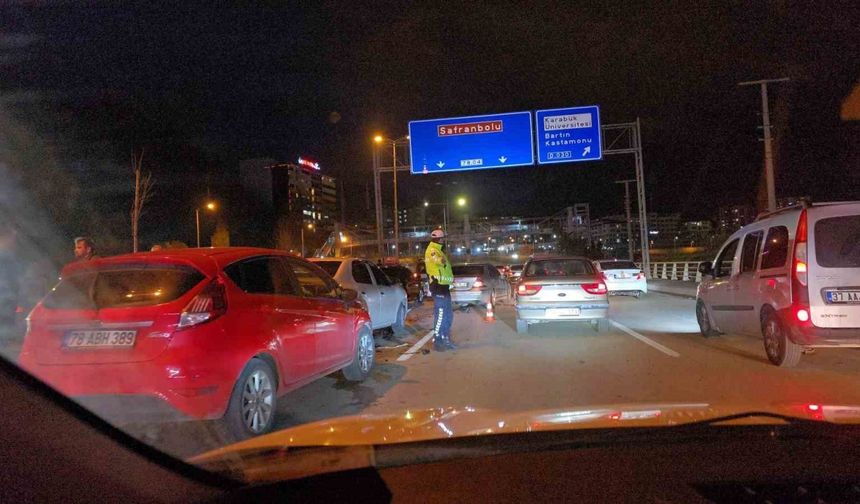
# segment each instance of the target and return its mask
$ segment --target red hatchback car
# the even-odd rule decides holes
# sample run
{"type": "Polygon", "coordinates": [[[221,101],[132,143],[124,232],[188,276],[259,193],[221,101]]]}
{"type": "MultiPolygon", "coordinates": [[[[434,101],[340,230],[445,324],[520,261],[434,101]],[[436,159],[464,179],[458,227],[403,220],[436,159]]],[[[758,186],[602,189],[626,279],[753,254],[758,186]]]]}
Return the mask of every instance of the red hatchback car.
{"type": "Polygon", "coordinates": [[[272,430],[278,396],[340,369],[348,380],[359,381],[368,377],[374,362],[374,345],[368,313],[355,302],[357,292],[340,288],[323,270],[310,263],[274,250],[247,248],[211,248],[132,254],[68,265],[59,283],[31,312],[19,362],[28,371],[107,418],[117,421],[155,421],[180,418],[209,419],[223,418],[232,435],[241,439],[272,430]]]}

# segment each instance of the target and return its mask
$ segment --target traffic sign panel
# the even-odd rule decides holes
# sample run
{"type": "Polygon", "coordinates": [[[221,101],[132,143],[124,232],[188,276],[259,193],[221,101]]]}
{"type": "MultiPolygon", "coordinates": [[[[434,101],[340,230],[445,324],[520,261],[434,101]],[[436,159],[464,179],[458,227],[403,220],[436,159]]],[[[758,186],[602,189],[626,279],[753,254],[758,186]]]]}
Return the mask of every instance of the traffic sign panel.
{"type": "Polygon", "coordinates": [[[511,113],[413,121],[409,123],[411,170],[412,174],[421,174],[534,165],[533,135],[530,111],[511,113]]]}
{"type": "Polygon", "coordinates": [[[588,106],[558,109],[542,110],[537,111],[535,115],[536,120],[538,164],[548,164],[598,160],[602,159],[601,131],[600,127],[599,106],[588,106]]]}

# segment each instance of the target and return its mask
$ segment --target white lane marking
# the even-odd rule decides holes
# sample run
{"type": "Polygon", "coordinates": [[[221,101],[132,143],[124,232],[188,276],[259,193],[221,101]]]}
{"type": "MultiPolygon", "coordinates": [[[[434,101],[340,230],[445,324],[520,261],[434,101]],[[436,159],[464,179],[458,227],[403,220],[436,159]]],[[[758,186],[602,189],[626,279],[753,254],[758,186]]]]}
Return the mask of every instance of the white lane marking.
{"type": "Polygon", "coordinates": [[[611,323],[617,328],[631,336],[656,349],[672,357],[680,357],[679,353],[635,331],[613,320],[611,323]]]}
{"type": "Polygon", "coordinates": [[[418,350],[430,340],[434,337],[434,331],[430,331],[423,337],[405,352],[396,359],[399,362],[405,361],[412,357],[418,350]]]}

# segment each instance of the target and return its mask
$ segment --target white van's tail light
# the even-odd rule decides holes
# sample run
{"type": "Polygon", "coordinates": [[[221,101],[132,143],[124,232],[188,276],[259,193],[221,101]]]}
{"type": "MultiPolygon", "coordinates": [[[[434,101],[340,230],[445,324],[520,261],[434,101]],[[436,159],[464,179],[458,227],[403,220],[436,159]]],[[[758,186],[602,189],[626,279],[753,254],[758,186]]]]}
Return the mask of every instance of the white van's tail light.
{"type": "Polygon", "coordinates": [[[802,286],[806,287],[808,283],[808,270],[807,247],[806,241],[801,243],[797,243],[795,250],[794,269],[795,278],[802,286]]]}
{"type": "Polygon", "coordinates": [[[794,252],[792,260],[791,283],[791,294],[794,307],[795,316],[798,322],[805,323],[810,321],[808,285],[808,257],[807,240],[808,234],[807,227],[807,209],[801,211],[795,236],[794,247],[794,252]]]}
{"type": "Polygon", "coordinates": [[[477,278],[472,285],[473,288],[481,288],[485,285],[484,284],[481,278],[477,278]]]}
{"type": "Polygon", "coordinates": [[[198,295],[193,298],[185,308],[180,316],[178,327],[180,329],[198,325],[205,322],[213,320],[226,313],[227,306],[225,288],[223,282],[220,278],[216,278],[205,287],[198,295]]]}

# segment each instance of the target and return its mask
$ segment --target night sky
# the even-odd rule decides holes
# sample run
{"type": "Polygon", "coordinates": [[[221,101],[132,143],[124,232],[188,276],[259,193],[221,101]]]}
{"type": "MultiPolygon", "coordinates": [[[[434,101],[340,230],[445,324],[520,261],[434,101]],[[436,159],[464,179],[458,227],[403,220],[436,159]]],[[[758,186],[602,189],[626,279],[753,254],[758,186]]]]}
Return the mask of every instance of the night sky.
{"type": "MultiPolygon", "coordinates": [[[[326,173],[346,180],[348,221],[366,216],[364,186],[370,175],[372,136],[378,132],[393,138],[405,135],[408,120],[598,104],[604,124],[641,120],[649,210],[682,212],[692,218],[713,217],[719,204],[754,202],[762,161],[758,89],[737,87],[739,81],[789,76],[793,81],[771,88],[771,107],[778,147],[777,195],[808,195],[818,199],[860,198],[860,128],[839,120],[840,105],[860,76],[860,6],[849,2],[717,2],[642,8],[625,1],[616,5],[563,2],[514,7],[501,3],[326,2],[314,10],[288,1],[283,8],[185,9],[168,11],[161,8],[0,7],[0,105],[20,129],[52,146],[62,170],[79,184],[97,213],[127,216],[130,203],[129,157],[132,149],[145,148],[144,166],[157,178],[156,197],[142,223],[144,236],[161,240],[165,225],[176,237],[189,239],[193,228],[188,212],[207,191],[234,206],[238,160],[261,156],[292,162],[299,154],[317,158],[326,173]]],[[[441,198],[445,187],[468,196],[474,213],[489,215],[549,215],[574,202],[590,202],[595,216],[622,211],[623,188],[612,181],[633,176],[633,156],[612,156],[601,162],[401,178],[401,208],[441,198]]]]}

